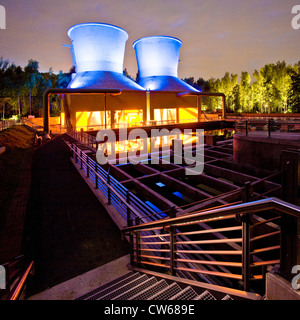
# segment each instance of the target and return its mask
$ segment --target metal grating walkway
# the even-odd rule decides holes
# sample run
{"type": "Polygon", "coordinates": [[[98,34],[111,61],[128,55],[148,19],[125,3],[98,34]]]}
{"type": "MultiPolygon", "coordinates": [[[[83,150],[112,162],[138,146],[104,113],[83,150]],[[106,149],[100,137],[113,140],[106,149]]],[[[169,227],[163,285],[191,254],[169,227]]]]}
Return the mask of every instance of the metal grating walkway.
{"type": "MultiPolygon", "coordinates": [[[[157,277],[131,271],[125,275],[110,282],[78,298],[77,300],[220,300],[221,299],[214,296],[210,291],[203,289],[203,291],[198,293],[190,286],[186,286],[180,283],[163,279],[158,279],[157,277]]],[[[223,294],[221,300],[232,300],[234,298],[227,294],[223,294]]]]}

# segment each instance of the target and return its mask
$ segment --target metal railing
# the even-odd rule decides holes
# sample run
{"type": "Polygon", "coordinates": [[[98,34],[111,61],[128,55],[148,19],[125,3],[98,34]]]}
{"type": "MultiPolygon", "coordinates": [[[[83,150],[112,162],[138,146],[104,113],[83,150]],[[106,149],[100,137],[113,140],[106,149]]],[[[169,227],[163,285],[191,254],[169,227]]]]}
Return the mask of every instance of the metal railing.
{"type": "Polygon", "coordinates": [[[44,127],[37,124],[25,118],[22,118],[21,121],[21,123],[37,131],[43,131],[44,129],[44,127]]]}
{"type": "Polygon", "coordinates": [[[16,124],[16,120],[0,120],[0,131],[7,129],[12,126],[16,124]]]}
{"type": "Polygon", "coordinates": [[[34,265],[34,261],[26,262],[23,254],[3,264],[3,266],[5,269],[5,289],[0,290],[0,300],[18,300],[22,298],[22,295],[29,277],[33,273],[34,265]]]}
{"type": "MultiPolygon", "coordinates": [[[[76,131],[82,131],[80,130],[90,131],[94,131],[106,129],[132,128],[137,127],[146,127],[161,126],[168,125],[181,124],[194,123],[199,121],[198,119],[194,117],[194,118],[166,120],[152,120],[148,121],[128,122],[111,123],[103,124],[98,124],[83,126],[76,126],[76,131]]],[[[209,122],[210,121],[215,121],[220,120],[220,118],[219,114],[208,114],[202,113],[201,121],[209,122]]]]}
{"type": "Polygon", "coordinates": [[[235,121],[235,132],[241,134],[245,134],[246,136],[251,135],[255,135],[255,133],[265,133],[269,138],[276,133],[300,133],[300,120],[295,119],[291,120],[282,119],[264,118],[260,119],[254,118],[251,119],[247,118],[246,119],[242,119],[238,121],[235,121]]]}
{"type": "Polygon", "coordinates": [[[160,214],[141,200],[112,176],[109,171],[105,171],[97,162],[90,158],[87,154],[74,144],[71,144],[66,141],[72,153],[72,156],[74,160],[86,174],[95,184],[95,188],[100,190],[107,199],[109,204],[114,206],[122,217],[128,224],[131,219],[140,218],[142,222],[147,222],[152,221],[158,218],[160,214]]]}
{"type": "Polygon", "coordinates": [[[253,280],[263,280],[267,266],[280,265],[280,273],[290,280],[292,267],[299,262],[299,229],[300,207],[291,204],[275,198],[267,199],[215,208],[204,211],[142,224],[137,218],[136,225],[122,229],[122,233],[129,236],[131,248],[131,262],[135,267],[160,268],[170,272],[175,276],[182,272],[186,273],[232,280],[237,282],[241,282],[244,290],[249,291],[253,284],[253,280]]]}
{"type": "Polygon", "coordinates": [[[78,131],[68,130],[68,132],[67,133],[72,137],[79,141],[80,141],[85,144],[86,144],[92,148],[96,150],[97,148],[97,144],[96,137],[91,135],[87,133],[82,130],[78,131]]]}

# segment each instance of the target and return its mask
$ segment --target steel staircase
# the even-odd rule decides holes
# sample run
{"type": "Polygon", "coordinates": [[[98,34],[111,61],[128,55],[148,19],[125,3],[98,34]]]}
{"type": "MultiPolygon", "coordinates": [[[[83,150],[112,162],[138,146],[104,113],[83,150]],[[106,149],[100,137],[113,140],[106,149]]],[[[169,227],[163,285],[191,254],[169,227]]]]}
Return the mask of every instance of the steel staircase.
{"type": "Polygon", "coordinates": [[[259,295],[254,294],[243,297],[239,295],[237,291],[230,294],[223,290],[223,292],[218,291],[218,286],[213,287],[216,290],[212,290],[199,286],[199,284],[184,283],[180,279],[174,280],[174,277],[156,274],[148,274],[141,272],[131,271],[126,274],[76,299],[77,300],[229,300],[252,299],[262,299],[259,295]]]}

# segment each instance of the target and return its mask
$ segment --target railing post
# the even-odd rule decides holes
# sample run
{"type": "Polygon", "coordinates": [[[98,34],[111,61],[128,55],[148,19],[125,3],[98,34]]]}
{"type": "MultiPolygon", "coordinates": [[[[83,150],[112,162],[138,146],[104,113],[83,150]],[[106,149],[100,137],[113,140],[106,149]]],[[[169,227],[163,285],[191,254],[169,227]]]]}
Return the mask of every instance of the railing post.
{"type": "Polygon", "coordinates": [[[248,136],[248,121],[247,119],[245,123],[246,127],[246,136],[248,136]]]}
{"type": "MultiPolygon", "coordinates": [[[[161,251],[161,264],[164,264],[165,263],[165,259],[164,259],[166,256],[166,251],[161,251]]],[[[160,245],[160,249],[162,250],[166,250],[167,244],[166,246],[162,240],[162,244],[160,245]]],[[[161,234],[165,234],[166,232],[165,226],[164,228],[162,228],[160,232],[161,234]]],[[[164,272],[163,268],[162,267],[162,272],[164,272]]]]}
{"type": "Polygon", "coordinates": [[[250,219],[248,214],[244,214],[241,218],[242,222],[242,274],[244,286],[244,291],[249,291],[250,287],[250,219]]]}
{"type": "MultiPolygon", "coordinates": [[[[129,237],[130,251],[130,265],[133,266],[134,266],[134,240],[133,231],[130,231],[129,237]]],[[[128,223],[128,227],[131,227],[133,225],[132,220],[133,219],[129,219],[128,223]]]]}
{"type": "Polygon", "coordinates": [[[170,229],[170,267],[172,276],[175,276],[176,274],[176,269],[177,265],[176,258],[176,227],[171,226],[170,229]]]}
{"type": "MultiPolygon", "coordinates": [[[[131,219],[130,215],[131,215],[130,209],[128,205],[126,206],[127,208],[127,224],[128,224],[130,219],[131,219]]],[[[128,189],[126,192],[126,200],[127,204],[130,204],[130,193],[128,189]]]]}
{"type": "MultiPolygon", "coordinates": [[[[141,255],[140,251],[141,247],[140,240],[140,232],[138,229],[135,233],[136,237],[136,254],[137,266],[140,267],[140,263],[141,259],[140,255],[141,255]]],[[[140,224],[140,219],[141,218],[137,217],[135,219],[135,224],[138,225],[140,224]]]]}
{"type": "Polygon", "coordinates": [[[83,167],[82,158],[82,150],[80,150],[80,169],[84,168],[83,167]]]}
{"type": "MultiPolygon", "coordinates": [[[[176,260],[176,227],[171,226],[170,229],[170,265],[171,273],[174,277],[176,274],[176,269],[177,265],[176,260]]],[[[169,215],[171,219],[176,217],[176,213],[175,206],[170,207],[170,211],[169,215]]]]}
{"type": "Polygon", "coordinates": [[[176,217],[176,213],[175,206],[171,206],[173,207],[170,207],[169,213],[169,217],[171,218],[175,218],[176,217]]]}
{"type": "Polygon", "coordinates": [[[243,202],[246,203],[244,202],[249,202],[252,194],[251,185],[251,181],[247,181],[247,183],[246,181],[244,185],[243,196],[243,202]]]}

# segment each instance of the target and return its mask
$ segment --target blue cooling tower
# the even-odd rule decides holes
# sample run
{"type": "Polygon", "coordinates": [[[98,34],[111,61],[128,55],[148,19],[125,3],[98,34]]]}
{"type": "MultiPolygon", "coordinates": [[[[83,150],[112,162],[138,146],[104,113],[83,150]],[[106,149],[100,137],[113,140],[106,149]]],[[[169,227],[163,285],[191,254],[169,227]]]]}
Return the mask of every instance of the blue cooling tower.
{"type": "Polygon", "coordinates": [[[175,91],[179,92],[190,91],[199,91],[178,78],[178,68],[179,54],[182,43],[179,39],[167,36],[151,36],[149,37],[141,38],[133,43],[134,50],[135,48],[139,74],[139,79],[138,83],[147,90],[164,91],[175,91]]]}
{"type": "Polygon", "coordinates": [[[145,90],[123,74],[123,67],[125,47],[128,36],[126,31],[119,27],[108,24],[100,23],[84,23],[75,25],[68,30],[68,35],[71,39],[75,63],[76,75],[67,87],[72,88],[109,89],[134,90],[145,90]]]}

